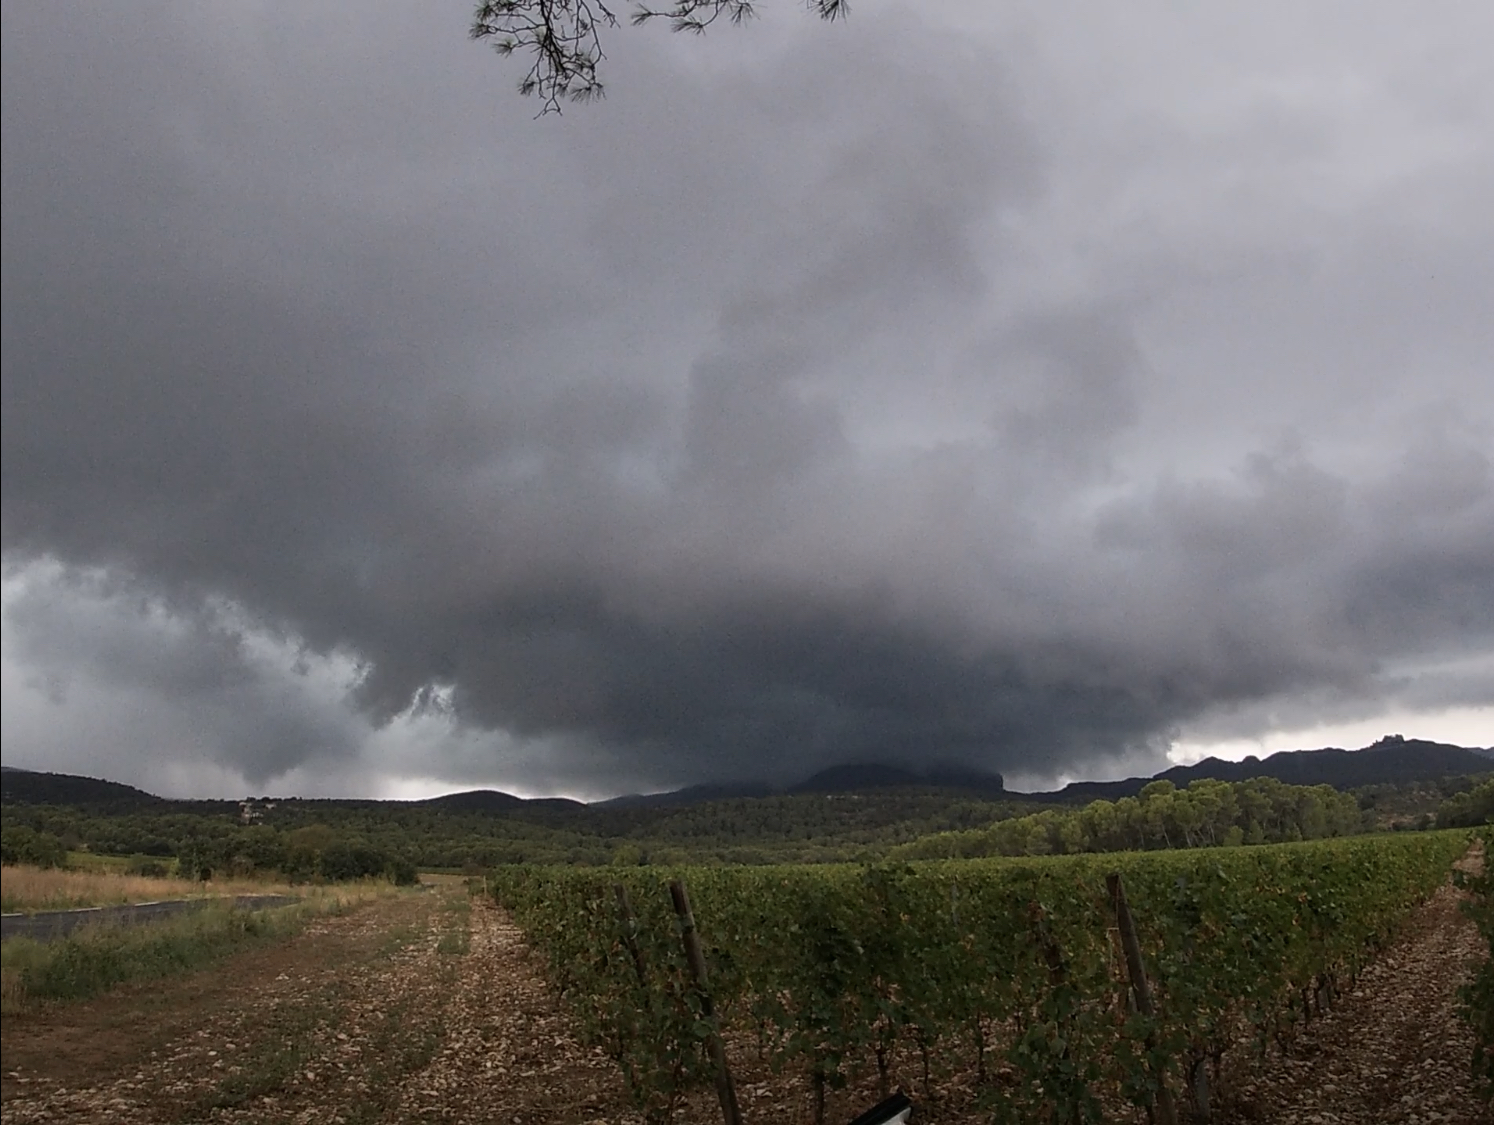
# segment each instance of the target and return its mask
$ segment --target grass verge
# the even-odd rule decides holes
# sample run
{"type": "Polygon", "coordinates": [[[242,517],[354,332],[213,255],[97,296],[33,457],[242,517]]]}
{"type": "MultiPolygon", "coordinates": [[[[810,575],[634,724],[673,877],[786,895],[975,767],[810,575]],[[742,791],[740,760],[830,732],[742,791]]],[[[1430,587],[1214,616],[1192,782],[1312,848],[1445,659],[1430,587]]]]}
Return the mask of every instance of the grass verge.
{"type": "Polygon", "coordinates": [[[243,949],[294,935],[315,915],[344,912],[369,899],[396,892],[389,884],[366,883],[312,889],[298,906],[251,912],[234,909],[229,903],[215,903],[188,914],[159,921],[129,925],[101,925],[84,928],[67,937],[45,943],[19,937],[0,945],[0,1012],[11,1014],[39,1001],[75,1001],[95,996],[125,981],[169,976],[201,968],[243,949]]]}

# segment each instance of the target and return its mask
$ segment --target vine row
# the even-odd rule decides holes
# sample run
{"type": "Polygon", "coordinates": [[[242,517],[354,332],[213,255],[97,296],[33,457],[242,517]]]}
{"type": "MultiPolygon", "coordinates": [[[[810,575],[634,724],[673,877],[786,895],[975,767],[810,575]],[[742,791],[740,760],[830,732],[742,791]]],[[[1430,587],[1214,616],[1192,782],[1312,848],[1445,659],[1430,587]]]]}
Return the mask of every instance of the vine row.
{"type": "Polygon", "coordinates": [[[685,1092],[714,1078],[705,1044],[719,1017],[738,1050],[755,1050],[776,1069],[797,1068],[819,1092],[875,1072],[886,1090],[895,1057],[911,1057],[926,1092],[944,1072],[973,1071],[996,1121],[1099,1122],[1107,1103],[1157,1108],[1162,1086],[1201,1109],[1226,1051],[1265,1049],[1321,1010],[1419,903],[1442,883],[1470,840],[1468,832],[1439,832],[1230,849],[867,866],[580,869],[514,867],[491,875],[491,890],[541,952],[587,1039],[618,1062],[637,1106],[652,1120],[667,1121],[685,1092]],[[715,1015],[690,976],[666,885],[671,878],[687,882],[708,968],[715,1015]],[[1135,1005],[1106,877],[1122,880],[1154,1003],[1135,1005]]]}

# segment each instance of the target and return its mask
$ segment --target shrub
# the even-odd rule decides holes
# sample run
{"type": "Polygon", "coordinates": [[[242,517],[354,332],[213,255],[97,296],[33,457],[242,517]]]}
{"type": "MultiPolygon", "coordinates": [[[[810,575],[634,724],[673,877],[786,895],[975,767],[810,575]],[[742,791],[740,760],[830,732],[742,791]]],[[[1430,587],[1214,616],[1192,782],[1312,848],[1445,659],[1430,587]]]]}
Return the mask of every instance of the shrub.
{"type": "Polygon", "coordinates": [[[405,857],[393,857],[388,862],[384,873],[396,886],[409,886],[417,884],[419,880],[418,872],[414,863],[405,857]]]}
{"type": "Polygon", "coordinates": [[[319,874],[328,881],[344,881],[382,875],[389,861],[382,851],[366,844],[338,842],[326,848],[322,853],[318,864],[319,874]]]}
{"type": "Polygon", "coordinates": [[[0,861],[7,865],[24,864],[47,868],[66,866],[67,857],[65,845],[57,836],[46,832],[37,832],[28,826],[19,825],[0,828],[0,861]]]}
{"type": "Polygon", "coordinates": [[[1436,820],[1438,828],[1477,827],[1494,822],[1494,778],[1466,791],[1455,794],[1439,806],[1436,820]]]}

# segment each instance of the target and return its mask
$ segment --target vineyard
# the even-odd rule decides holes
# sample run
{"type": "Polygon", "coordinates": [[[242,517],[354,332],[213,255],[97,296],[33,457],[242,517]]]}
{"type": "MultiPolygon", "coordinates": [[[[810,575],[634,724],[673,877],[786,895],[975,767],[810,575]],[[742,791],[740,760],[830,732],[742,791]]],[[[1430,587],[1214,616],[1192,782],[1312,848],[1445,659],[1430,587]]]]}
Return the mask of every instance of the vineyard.
{"type": "Polygon", "coordinates": [[[584,1036],[618,1063],[635,1104],[653,1121],[667,1121],[690,1090],[723,1083],[721,1043],[803,1077],[822,1107],[824,1091],[874,1074],[886,1090],[895,1060],[912,1060],[917,1085],[926,1096],[950,1073],[973,1074],[983,1102],[997,1121],[1093,1122],[1129,1106],[1160,1121],[1205,1115],[1225,1057],[1265,1051],[1325,1009],[1468,848],[1468,832],[1438,832],[1260,847],[895,865],[749,868],[510,868],[492,876],[491,889],[542,953],[584,1036]],[[677,907],[668,885],[677,879],[687,889],[704,956],[692,967],[677,907]]]}

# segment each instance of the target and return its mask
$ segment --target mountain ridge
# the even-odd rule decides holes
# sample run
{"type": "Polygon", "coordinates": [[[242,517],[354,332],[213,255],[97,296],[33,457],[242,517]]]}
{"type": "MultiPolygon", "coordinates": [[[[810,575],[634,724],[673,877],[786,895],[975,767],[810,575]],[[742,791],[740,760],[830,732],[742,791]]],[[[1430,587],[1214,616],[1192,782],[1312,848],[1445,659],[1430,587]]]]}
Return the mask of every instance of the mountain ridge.
{"type": "Polygon", "coordinates": [[[1332,747],[1313,750],[1279,751],[1263,758],[1252,755],[1238,762],[1211,757],[1187,766],[1175,766],[1149,777],[1107,782],[1072,782],[1061,790],[1031,796],[1068,802],[1099,799],[1112,800],[1135,795],[1146,785],[1163,779],[1183,788],[1195,780],[1243,781],[1266,776],[1293,785],[1327,784],[1342,790],[1369,785],[1390,784],[1491,771],[1494,767],[1488,750],[1389,735],[1358,751],[1332,747]]]}
{"type": "MultiPolygon", "coordinates": [[[[789,787],[774,787],[762,782],[704,783],[662,793],[634,794],[588,803],[561,797],[523,798],[494,789],[467,790],[419,800],[345,799],[337,803],[392,804],[498,814],[520,810],[613,809],[683,807],[724,800],[807,794],[837,795],[880,790],[936,789],[976,798],[1068,803],[1133,796],[1152,781],[1166,780],[1182,788],[1201,778],[1236,781],[1265,776],[1296,785],[1328,784],[1340,789],[1494,772],[1494,748],[1472,748],[1390,735],[1361,750],[1330,748],[1277,752],[1262,758],[1251,756],[1238,763],[1212,757],[1191,765],[1171,767],[1153,776],[1110,781],[1079,781],[1052,792],[1022,793],[1006,790],[1001,774],[945,763],[918,770],[876,762],[850,762],[828,767],[789,787]]],[[[36,771],[6,766],[0,779],[0,801],[9,804],[54,804],[104,806],[214,803],[193,799],[163,798],[127,784],[83,776],[36,771]]]]}

